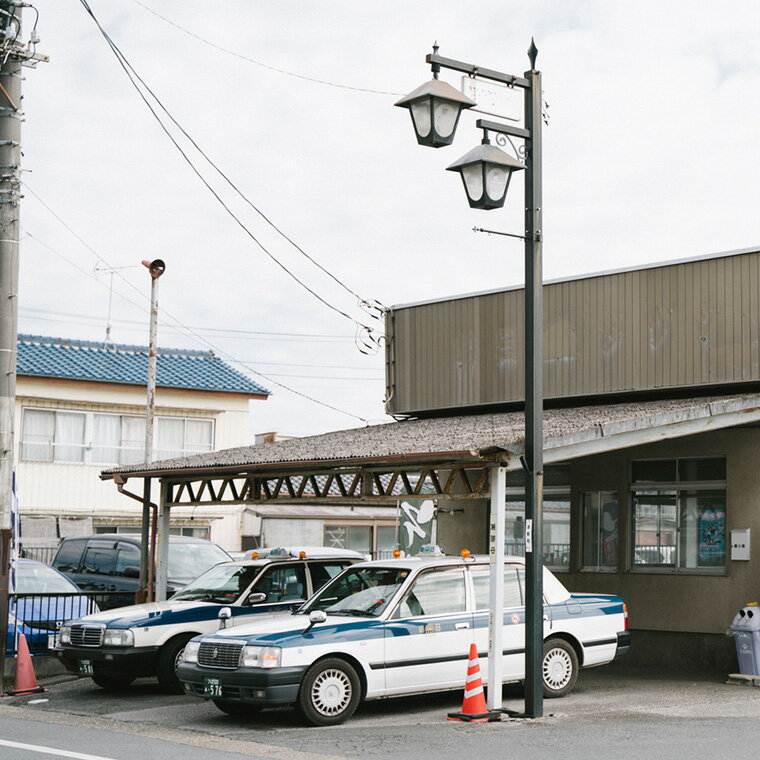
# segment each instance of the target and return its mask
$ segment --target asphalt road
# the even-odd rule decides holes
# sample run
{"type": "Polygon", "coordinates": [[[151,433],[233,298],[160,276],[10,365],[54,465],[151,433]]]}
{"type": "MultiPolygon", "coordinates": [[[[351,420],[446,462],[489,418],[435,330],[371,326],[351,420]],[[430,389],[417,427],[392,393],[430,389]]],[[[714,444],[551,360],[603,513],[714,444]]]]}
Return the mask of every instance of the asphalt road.
{"type": "MultiPolygon", "coordinates": [[[[48,695],[8,698],[0,700],[0,756],[5,760],[24,760],[44,754],[1,743],[9,741],[53,747],[115,760],[207,758],[211,750],[216,760],[245,756],[284,760],[319,760],[323,758],[361,758],[383,760],[456,757],[478,758],[565,759],[606,757],[613,753],[635,760],[711,758],[733,760],[753,752],[760,732],[760,688],[725,684],[725,676],[638,671],[610,667],[582,672],[574,692],[563,699],[546,701],[543,719],[469,725],[446,720],[446,713],[461,709],[461,692],[368,702],[344,725],[332,728],[306,728],[299,725],[292,709],[265,710],[254,720],[242,720],[223,715],[212,704],[182,696],[164,696],[152,681],[140,681],[119,695],[103,692],[86,679],[52,686],[48,695]]],[[[514,685],[504,690],[506,708],[522,709],[522,690],[514,685]]]]}

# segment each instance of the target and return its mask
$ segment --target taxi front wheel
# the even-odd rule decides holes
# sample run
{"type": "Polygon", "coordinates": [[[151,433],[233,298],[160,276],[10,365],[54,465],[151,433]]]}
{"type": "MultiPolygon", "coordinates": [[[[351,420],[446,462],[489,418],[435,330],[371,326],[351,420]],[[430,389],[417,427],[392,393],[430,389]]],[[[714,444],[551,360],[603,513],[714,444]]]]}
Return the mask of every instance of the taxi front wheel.
{"type": "Polygon", "coordinates": [[[544,644],[544,653],[542,667],[544,698],[562,697],[571,691],[575,684],[579,668],[577,655],[572,645],[563,639],[555,638],[547,640],[544,644]]]}
{"type": "Polygon", "coordinates": [[[330,658],[316,663],[308,670],[302,682],[298,697],[297,708],[307,723],[316,726],[327,726],[341,724],[353,714],[360,700],[360,681],[354,667],[346,661],[338,658],[330,658]]]}

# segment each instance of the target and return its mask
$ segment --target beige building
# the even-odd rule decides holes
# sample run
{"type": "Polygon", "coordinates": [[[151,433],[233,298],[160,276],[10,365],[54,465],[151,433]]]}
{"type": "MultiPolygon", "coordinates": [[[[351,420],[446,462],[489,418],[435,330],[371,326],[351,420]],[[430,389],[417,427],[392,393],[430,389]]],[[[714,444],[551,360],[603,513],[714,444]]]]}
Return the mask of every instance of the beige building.
{"type": "MultiPolygon", "coordinates": [[[[46,557],[62,535],[103,531],[140,532],[141,505],[120,495],[111,483],[103,483],[98,476],[103,467],[144,461],[147,348],[23,335],[18,338],[18,372],[15,415],[17,478],[23,545],[30,556],[46,557]]],[[[157,364],[157,388],[153,459],[163,459],[243,445],[249,441],[250,400],[266,400],[268,391],[209,352],[159,349],[157,364]]],[[[242,535],[259,535],[261,520],[240,505],[212,513],[202,509],[177,511],[172,520],[172,531],[209,538],[229,550],[240,549],[242,535]]]]}

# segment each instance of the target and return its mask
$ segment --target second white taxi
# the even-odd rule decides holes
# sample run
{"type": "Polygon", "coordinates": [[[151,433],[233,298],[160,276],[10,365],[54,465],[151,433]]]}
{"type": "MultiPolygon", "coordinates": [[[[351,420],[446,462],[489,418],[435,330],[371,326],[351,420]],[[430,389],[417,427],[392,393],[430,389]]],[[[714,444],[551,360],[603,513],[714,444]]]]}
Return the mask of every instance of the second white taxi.
{"type": "MultiPolygon", "coordinates": [[[[248,716],[265,706],[293,704],[308,725],[336,725],[350,717],[361,700],[458,688],[463,686],[470,644],[476,643],[484,676],[487,670],[489,566],[487,558],[433,556],[360,563],[345,569],[291,616],[265,619],[198,637],[187,643],[176,673],[188,694],[211,700],[226,714],[248,716]]],[[[624,654],[630,646],[627,609],[620,596],[593,594],[571,594],[551,572],[544,569],[544,694],[548,697],[564,696],[573,688],[579,669],[604,664],[624,654]]],[[[523,681],[525,656],[524,563],[520,557],[505,561],[503,681],[523,681]]]]}

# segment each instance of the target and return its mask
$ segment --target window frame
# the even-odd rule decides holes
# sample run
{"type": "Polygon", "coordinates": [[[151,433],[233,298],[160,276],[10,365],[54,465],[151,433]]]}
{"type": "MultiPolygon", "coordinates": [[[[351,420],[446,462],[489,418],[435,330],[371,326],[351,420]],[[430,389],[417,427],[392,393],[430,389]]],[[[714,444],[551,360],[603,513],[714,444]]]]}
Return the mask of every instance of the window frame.
{"type": "Polygon", "coordinates": [[[727,575],[729,556],[727,541],[724,541],[724,560],[722,566],[680,567],[682,551],[681,543],[684,519],[683,499],[691,492],[722,492],[724,508],[723,524],[724,536],[727,532],[728,519],[727,457],[723,455],[702,455],[697,456],[663,457],[650,457],[629,461],[629,489],[630,513],[628,572],[636,574],[642,573],[674,575],[727,575]],[[637,493],[651,494],[671,492],[675,494],[675,513],[676,517],[674,559],[673,564],[635,564],[636,542],[636,528],[635,501],[637,493]],[[682,469],[681,462],[711,459],[722,459],[726,467],[726,476],[724,480],[709,480],[699,481],[679,480],[682,469]],[[633,481],[634,462],[675,461],[676,480],[671,482],[651,481],[633,481]]]}
{"type": "Polygon", "coordinates": [[[580,508],[579,512],[580,522],[580,572],[615,573],[619,571],[621,560],[621,548],[624,544],[621,540],[621,529],[623,525],[621,518],[621,509],[620,492],[616,490],[585,490],[580,492],[580,508]],[[595,505],[597,520],[597,560],[602,559],[602,525],[599,519],[599,513],[602,507],[602,496],[613,497],[616,503],[617,536],[616,545],[617,561],[613,564],[604,564],[598,561],[594,564],[589,564],[585,562],[587,512],[586,511],[586,499],[589,495],[595,497],[595,505]]]}
{"type": "MultiPolygon", "coordinates": [[[[20,462],[45,464],[80,465],[101,467],[134,464],[133,457],[122,457],[122,452],[135,453],[138,447],[123,445],[123,422],[124,418],[145,420],[143,415],[104,410],[89,410],[45,407],[41,406],[23,406],[21,417],[21,432],[18,449],[20,462]],[[53,415],[53,438],[46,443],[26,441],[26,415],[30,413],[47,413],[53,415]],[[83,443],[55,442],[58,415],[78,415],[84,418],[83,443]],[[120,429],[120,444],[116,446],[94,441],[96,416],[118,417],[120,429]],[[55,459],[56,446],[67,447],[82,447],[82,458],[78,460],[55,459]],[[25,455],[26,446],[48,447],[51,458],[30,458],[25,455]],[[118,454],[118,461],[102,461],[93,453],[97,449],[117,450],[118,454]]],[[[197,422],[210,423],[210,448],[206,451],[213,451],[216,444],[216,419],[212,417],[202,417],[161,415],[156,417],[157,428],[163,420],[180,420],[183,424],[183,448],[180,457],[204,452],[195,447],[191,450],[186,449],[186,440],[187,422],[197,422]]],[[[152,458],[157,459],[158,447],[158,436],[154,434],[152,458]]],[[[139,446],[139,460],[143,458],[143,446],[139,446]]]]}

